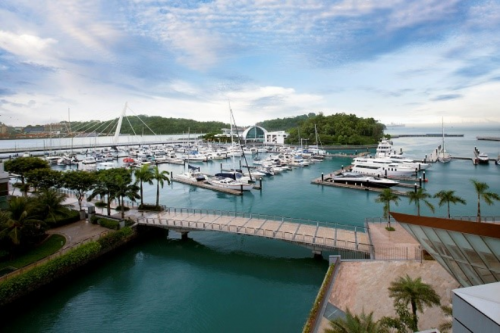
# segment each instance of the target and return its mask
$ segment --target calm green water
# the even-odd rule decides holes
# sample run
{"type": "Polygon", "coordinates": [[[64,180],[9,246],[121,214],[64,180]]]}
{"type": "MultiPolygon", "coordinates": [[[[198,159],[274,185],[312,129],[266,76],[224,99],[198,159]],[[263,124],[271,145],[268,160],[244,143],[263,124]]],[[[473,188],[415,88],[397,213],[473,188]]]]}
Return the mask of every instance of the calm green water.
{"type": "MultiPolygon", "coordinates": [[[[94,268],[44,301],[34,301],[19,315],[8,319],[1,330],[11,332],[108,332],[125,331],[176,332],[300,332],[327,268],[326,262],[311,259],[311,251],[285,242],[211,232],[190,233],[191,241],[181,242],[175,233],[137,245],[111,258],[104,264],[94,268]]],[[[358,225],[363,225],[365,217],[382,216],[382,205],[375,202],[376,193],[310,185],[311,180],[350,163],[350,159],[334,159],[266,179],[263,183],[263,192],[256,191],[237,197],[218,193],[177,183],[165,187],[161,194],[161,203],[174,207],[187,207],[249,212],[358,225]]],[[[489,184],[491,190],[500,193],[500,165],[473,166],[470,161],[453,161],[446,165],[436,164],[425,174],[429,181],[424,187],[432,194],[442,189],[453,189],[467,201],[467,205],[452,206],[452,215],[475,215],[477,203],[470,179],[474,178],[489,184]]],[[[474,145],[494,157],[500,150],[500,143],[475,141],[475,135],[500,136],[500,130],[493,128],[479,131],[459,128],[454,132],[466,134],[464,138],[447,139],[447,150],[454,155],[471,156],[474,145]]],[[[441,141],[437,138],[394,139],[394,147],[420,158],[434,150],[441,141]]],[[[403,197],[394,211],[415,214],[417,209],[403,197]]],[[[500,203],[490,206],[482,203],[482,214],[500,216],[500,203]]],[[[446,207],[438,207],[436,203],[436,214],[430,213],[426,207],[421,210],[424,215],[446,216],[446,207]]],[[[214,173],[221,167],[218,162],[201,167],[203,172],[214,173]]],[[[182,172],[182,166],[161,165],[161,168],[175,173],[182,172]]],[[[154,202],[155,189],[154,185],[146,190],[147,201],[154,202]]],[[[439,132],[440,128],[422,130],[425,134],[439,132]]],[[[418,131],[408,128],[397,130],[414,133],[418,131]]]]}

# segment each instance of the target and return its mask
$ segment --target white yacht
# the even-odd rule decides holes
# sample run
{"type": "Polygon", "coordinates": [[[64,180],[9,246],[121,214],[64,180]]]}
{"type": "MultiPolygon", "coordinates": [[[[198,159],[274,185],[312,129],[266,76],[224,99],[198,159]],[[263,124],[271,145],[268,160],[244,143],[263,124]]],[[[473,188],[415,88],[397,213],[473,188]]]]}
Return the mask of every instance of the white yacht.
{"type": "Polygon", "coordinates": [[[215,177],[208,180],[209,183],[214,186],[231,189],[235,190],[239,190],[248,191],[252,189],[254,185],[247,183],[245,183],[241,181],[230,178],[220,177],[215,177]]]}
{"type": "Polygon", "coordinates": [[[185,172],[176,176],[176,177],[194,182],[205,181],[206,179],[205,175],[201,172],[199,167],[195,167],[190,165],[188,165],[188,171],[185,172]]]}
{"type": "Polygon", "coordinates": [[[489,163],[489,159],[488,154],[483,152],[482,153],[476,148],[478,147],[474,147],[474,149],[475,161],[474,159],[475,164],[487,164],[489,163]]]}
{"type": "Polygon", "coordinates": [[[82,161],[83,164],[96,164],[97,161],[95,157],[91,156],[87,156],[89,157],[85,157],[82,161]]]}
{"type": "MultiPolygon", "coordinates": [[[[353,172],[343,172],[332,177],[331,180],[336,183],[342,183],[346,184],[363,186],[367,187],[371,187],[388,188],[399,184],[400,182],[384,178],[365,176],[361,174],[353,172]]],[[[328,177],[326,180],[328,181],[328,177]]]]}
{"type": "Polygon", "coordinates": [[[391,162],[398,163],[414,168],[412,169],[424,170],[428,169],[430,166],[430,164],[417,161],[414,160],[403,156],[403,155],[392,154],[387,157],[391,162]]]}
{"type": "Polygon", "coordinates": [[[353,160],[352,172],[354,172],[372,176],[381,177],[407,177],[414,176],[418,170],[412,167],[407,166],[403,164],[393,162],[387,159],[373,158],[362,158],[360,157],[353,160]]]}
{"type": "Polygon", "coordinates": [[[96,169],[99,170],[108,170],[112,169],[116,167],[116,164],[113,162],[101,162],[96,164],[96,169]]]}
{"type": "Polygon", "coordinates": [[[376,149],[375,157],[378,158],[382,158],[387,157],[391,155],[395,155],[397,151],[393,150],[393,145],[391,141],[387,140],[383,140],[381,141],[380,141],[376,149]]]}

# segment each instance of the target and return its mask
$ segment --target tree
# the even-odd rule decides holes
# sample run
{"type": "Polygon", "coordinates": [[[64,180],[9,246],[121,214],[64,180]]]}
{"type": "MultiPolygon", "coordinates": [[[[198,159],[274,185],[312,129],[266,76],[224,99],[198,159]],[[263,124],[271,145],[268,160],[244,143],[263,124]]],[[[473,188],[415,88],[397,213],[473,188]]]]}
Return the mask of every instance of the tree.
{"type": "Polygon", "coordinates": [[[58,191],[55,189],[44,189],[38,193],[36,197],[35,206],[38,213],[43,220],[47,219],[49,216],[56,223],[56,216],[59,215],[64,214],[66,211],[65,205],[63,204],[67,197],[67,195],[58,191]]]}
{"type": "MultiPolygon", "coordinates": [[[[158,208],[159,206],[160,185],[162,189],[164,185],[164,181],[167,181],[168,185],[170,185],[169,172],[167,171],[160,171],[158,167],[157,165],[153,170],[153,174],[152,178],[157,181],[156,205],[158,208]]],[[[142,196],[141,199],[142,201],[142,196]]]]}
{"type": "Polygon", "coordinates": [[[395,312],[396,310],[397,317],[390,317],[386,316],[380,319],[380,325],[385,328],[392,332],[391,328],[394,329],[399,333],[404,333],[411,332],[411,329],[413,321],[413,317],[408,310],[408,307],[401,302],[395,302],[394,306],[395,312]]]}
{"type": "Polygon", "coordinates": [[[450,212],[450,203],[456,204],[457,203],[466,204],[466,202],[463,198],[454,195],[455,191],[451,190],[444,190],[437,192],[434,196],[434,198],[438,198],[440,199],[438,204],[441,206],[445,203],[447,203],[447,207],[448,217],[449,219],[451,217],[450,212]]]}
{"type": "Polygon", "coordinates": [[[373,320],[373,311],[367,315],[363,312],[360,316],[352,314],[349,309],[347,309],[345,318],[340,317],[336,319],[330,321],[330,329],[325,329],[325,333],[382,333],[389,331],[383,327],[380,322],[373,320]]]}
{"type": "Polygon", "coordinates": [[[427,205],[429,209],[433,212],[435,211],[434,207],[427,199],[431,197],[428,193],[425,192],[425,189],[421,188],[420,188],[415,191],[408,191],[407,194],[409,199],[409,203],[415,202],[416,203],[418,216],[420,216],[420,201],[422,201],[427,205]]]}
{"type": "Polygon", "coordinates": [[[390,228],[391,223],[390,218],[390,202],[394,202],[397,206],[400,199],[398,195],[392,192],[391,188],[386,188],[379,194],[375,202],[384,203],[384,207],[383,211],[384,213],[384,217],[388,219],[388,224],[390,228]]]}
{"type": "Polygon", "coordinates": [[[35,215],[34,204],[34,199],[26,197],[15,197],[10,200],[6,213],[2,216],[3,220],[1,224],[0,239],[9,238],[12,244],[13,244],[17,247],[25,245],[29,245],[33,244],[40,239],[41,235],[45,234],[45,225],[39,217],[35,215]]]}
{"type": "Polygon", "coordinates": [[[82,202],[85,197],[86,193],[91,190],[97,181],[97,177],[95,172],[91,172],[80,170],[72,170],[64,173],[63,180],[64,187],[74,191],[77,198],[80,210],[82,210],[82,202]]]}
{"type": "Polygon", "coordinates": [[[60,171],[49,169],[35,169],[26,173],[26,182],[33,187],[35,191],[42,189],[47,189],[55,187],[59,188],[63,186],[63,182],[62,181],[63,175],[60,171]]]}
{"type": "Polygon", "coordinates": [[[427,306],[440,305],[440,299],[439,297],[431,286],[422,282],[420,277],[413,279],[408,275],[404,277],[400,277],[395,281],[391,282],[391,286],[389,288],[389,296],[394,299],[394,304],[395,308],[398,304],[402,304],[407,307],[409,303],[411,309],[412,319],[410,328],[414,331],[418,331],[418,320],[417,311],[423,312],[424,305],[427,306]]]}
{"type": "Polygon", "coordinates": [[[121,217],[124,218],[124,213],[125,209],[124,202],[124,197],[134,201],[140,197],[137,192],[139,191],[139,187],[134,183],[133,185],[131,182],[132,180],[131,173],[129,173],[125,175],[119,175],[121,174],[116,175],[115,179],[115,183],[116,187],[114,190],[114,197],[118,198],[121,212],[121,217]]]}
{"type": "Polygon", "coordinates": [[[494,202],[494,200],[500,201],[500,196],[497,194],[493,192],[488,192],[486,191],[490,188],[487,184],[482,182],[478,182],[477,180],[471,179],[472,184],[473,183],[478,199],[477,222],[481,222],[481,212],[480,203],[482,198],[488,205],[492,205],[494,202]]]}
{"type": "Polygon", "coordinates": [[[146,182],[151,185],[153,184],[152,178],[153,180],[153,173],[149,166],[150,165],[144,165],[138,169],[134,170],[134,175],[136,179],[136,183],[139,182],[140,184],[140,188],[141,208],[143,205],[143,182],[146,182]]]}
{"type": "Polygon", "coordinates": [[[20,188],[25,197],[27,194],[28,188],[25,183],[26,174],[30,171],[37,169],[50,169],[48,162],[37,157],[19,157],[5,162],[5,170],[8,172],[19,175],[21,182],[20,188]]]}
{"type": "Polygon", "coordinates": [[[107,209],[107,215],[110,216],[111,214],[111,202],[113,199],[114,188],[115,188],[113,175],[116,169],[111,169],[107,170],[102,170],[97,173],[95,186],[94,186],[91,194],[89,195],[88,200],[93,200],[97,196],[103,197],[103,196],[107,197],[106,205],[107,209]]]}

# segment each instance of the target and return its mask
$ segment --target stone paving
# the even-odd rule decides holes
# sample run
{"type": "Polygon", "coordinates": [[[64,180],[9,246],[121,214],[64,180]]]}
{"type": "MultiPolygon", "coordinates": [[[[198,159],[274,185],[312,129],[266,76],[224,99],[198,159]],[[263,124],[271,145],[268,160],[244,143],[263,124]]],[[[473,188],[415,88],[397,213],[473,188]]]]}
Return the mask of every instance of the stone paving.
{"type": "MultiPolygon", "coordinates": [[[[344,311],[349,308],[352,313],[356,314],[373,312],[374,319],[378,320],[384,316],[396,316],[393,307],[393,301],[389,296],[388,288],[391,282],[399,277],[407,274],[413,278],[421,277],[423,282],[431,285],[440,296],[442,306],[451,304],[452,290],[458,288],[458,284],[451,275],[434,260],[397,260],[397,258],[386,258],[382,256],[378,259],[387,259],[385,260],[355,261],[350,262],[345,261],[340,264],[339,270],[334,280],[332,289],[328,299],[330,303],[344,311]]],[[[369,223],[370,234],[375,250],[394,248],[418,248],[419,244],[400,226],[396,222],[391,225],[397,230],[390,232],[385,229],[386,223],[369,223]]],[[[447,320],[439,307],[425,308],[423,315],[419,314],[419,328],[424,329],[436,328],[447,320]]],[[[318,332],[322,332],[329,327],[329,321],[323,317],[318,332]]]]}

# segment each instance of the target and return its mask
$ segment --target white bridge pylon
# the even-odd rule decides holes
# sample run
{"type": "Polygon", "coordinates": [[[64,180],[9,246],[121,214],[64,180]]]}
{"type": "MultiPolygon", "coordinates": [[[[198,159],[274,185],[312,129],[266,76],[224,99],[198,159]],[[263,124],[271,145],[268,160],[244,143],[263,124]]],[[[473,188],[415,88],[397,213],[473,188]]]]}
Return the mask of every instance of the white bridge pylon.
{"type": "MultiPolygon", "coordinates": [[[[118,120],[117,126],[115,130],[115,133],[113,139],[113,143],[116,145],[118,143],[122,125],[123,119],[126,114],[127,109],[129,109],[134,113],[128,106],[128,102],[126,102],[122,112],[118,120]]],[[[139,120],[146,128],[150,130],[152,134],[156,136],[157,135],[140,117],[136,115],[136,116],[139,120]]],[[[129,126],[130,124],[132,130],[134,133],[135,136],[136,134],[129,120],[129,126]]],[[[128,122],[128,117],[127,120],[128,122]]]]}
{"type": "Polygon", "coordinates": [[[123,118],[125,116],[127,108],[128,108],[128,102],[126,102],[122,112],[118,121],[117,128],[116,126],[115,134],[113,139],[113,143],[116,144],[118,143],[118,138],[120,134],[123,118]]]}

